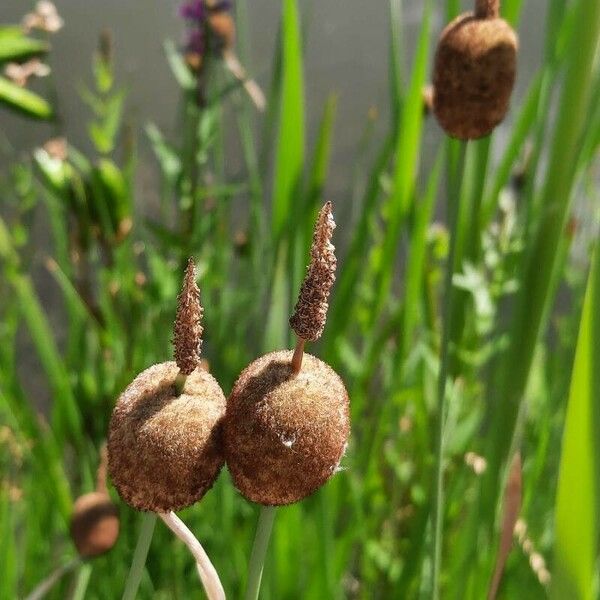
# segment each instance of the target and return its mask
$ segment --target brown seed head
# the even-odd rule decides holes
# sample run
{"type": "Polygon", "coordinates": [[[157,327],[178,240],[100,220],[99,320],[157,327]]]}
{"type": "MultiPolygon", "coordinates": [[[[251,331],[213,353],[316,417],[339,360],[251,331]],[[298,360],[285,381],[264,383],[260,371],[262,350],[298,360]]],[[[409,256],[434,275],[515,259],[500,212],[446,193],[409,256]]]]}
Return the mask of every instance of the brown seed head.
{"type": "Polygon", "coordinates": [[[332,202],[327,202],[320,211],[315,228],[311,250],[311,259],[307,270],[307,274],[302,285],[294,313],[289,321],[291,327],[298,336],[307,341],[316,341],[322,334],[326,321],[329,295],[335,279],[336,259],[334,252],[335,249],[331,242],[335,225],[332,212],[332,202]]]}
{"type": "Polygon", "coordinates": [[[97,491],[80,496],[75,503],[70,528],[70,534],[79,554],[83,558],[92,558],[107,552],[115,545],[119,534],[119,520],[118,509],[106,492],[97,491]]]}
{"type": "Polygon", "coordinates": [[[185,273],[182,289],[178,297],[178,303],[174,331],[174,348],[175,360],[182,374],[187,375],[191,374],[199,364],[203,329],[201,323],[203,309],[200,303],[200,292],[196,282],[196,270],[194,262],[190,257],[185,273]]]}
{"type": "Polygon", "coordinates": [[[208,19],[208,24],[218,46],[222,50],[228,50],[233,48],[235,44],[236,28],[232,17],[230,13],[224,10],[219,10],[217,11],[210,11],[208,19]]]}
{"type": "Polygon", "coordinates": [[[246,368],[236,382],[228,401],[224,429],[224,446],[227,464],[236,488],[249,500],[266,505],[282,505],[296,502],[316,491],[334,474],[345,451],[350,430],[349,405],[348,395],[340,378],[328,365],[309,354],[304,355],[303,369],[296,377],[291,372],[292,351],[279,351],[261,357],[246,368]]]}
{"type": "Polygon", "coordinates": [[[225,413],[226,398],[215,379],[204,370],[197,369],[188,376],[180,396],[175,393],[175,381],[179,371],[175,362],[167,362],[150,367],[139,375],[120,396],[111,418],[108,441],[109,473],[122,499],[136,509],[160,512],[176,511],[195,503],[212,487],[224,462],[221,446],[221,421],[225,413]]]}
{"type": "MultiPolygon", "coordinates": [[[[492,17],[479,18],[472,13],[466,13],[453,20],[442,32],[436,52],[433,81],[434,85],[434,112],[440,124],[449,135],[461,139],[475,139],[488,135],[502,120],[507,112],[516,74],[516,57],[518,42],[516,34],[506,21],[492,17]]],[[[481,6],[480,11],[492,9],[481,6]]]]}

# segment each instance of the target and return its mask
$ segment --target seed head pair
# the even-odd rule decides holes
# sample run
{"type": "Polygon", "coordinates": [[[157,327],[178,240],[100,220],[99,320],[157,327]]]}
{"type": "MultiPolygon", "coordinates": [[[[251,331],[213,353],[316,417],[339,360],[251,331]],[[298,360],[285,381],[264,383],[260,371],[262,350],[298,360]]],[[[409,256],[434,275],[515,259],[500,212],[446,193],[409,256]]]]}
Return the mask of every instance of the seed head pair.
{"type": "Polygon", "coordinates": [[[319,339],[325,323],[328,296],[335,277],[335,258],[331,239],[334,227],[331,204],[327,203],[320,212],[315,231],[309,268],[291,324],[299,339],[296,351],[280,351],[261,357],[246,368],[239,377],[227,402],[219,385],[211,375],[198,367],[202,316],[194,265],[190,258],[178,304],[174,342],[176,360],[152,366],[138,376],[119,398],[111,419],[108,444],[110,474],[121,497],[134,508],[164,513],[181,509],[199,501],[213,484],[226,460],[236,486],[243,495],[251,501],[272,505],[296,502],[318,489],[335,471],[345,450],[350,427],[348,395],[340,378],[329,366],[310,355],[302,356],[304,342],[319,339]]]}
{"type": "Polygon", "coordinates": [[[507,112],[516,74],[516,56],[518,45],[517,36],[508,23],[499,17],[499,0],[475,0],[475,11],[462,14],[451,22],[442,32],[436,52],[433,81],[433,110],[441,126],[450,136],[465,140],[483,137],[489,134],[502,120],[507,112]]]}

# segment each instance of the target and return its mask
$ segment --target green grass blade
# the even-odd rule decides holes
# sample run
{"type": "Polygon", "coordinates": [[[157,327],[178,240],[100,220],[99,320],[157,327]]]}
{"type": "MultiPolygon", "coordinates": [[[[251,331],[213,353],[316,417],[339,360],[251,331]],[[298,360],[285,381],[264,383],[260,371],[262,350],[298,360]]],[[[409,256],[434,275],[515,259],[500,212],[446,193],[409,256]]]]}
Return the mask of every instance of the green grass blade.
{"type": "Polygon", "coordinates": [[[11,82],[4,77],[0,77],[0,103],[13,110],[32,118],[43,120],[49,120],[53,118],[54,114],[52,106],[44,99],[38,95],[11,82]]]}
{"type": "Polygon", "coordinates": [[[419,35],[419,39],[412,69],[412,76],[399,121],[392,192],[383,209],[386,222],[386,227],[381,254],[378,260],[380,272],[378,288],[379,292],[374,314],[378,314],[387,299],[395,270],[392,267],[397,250],[398,241],[403,223],[409,211],[414,194],[419,164],[423,118],[423,108],[422,91],[426,80],[429,44],[431,13],[430,3],[426,2],[423,11],[423,20],[419,35]]]}
{"type": "Polygon", "coordinates": [[[21,30],[18,35],[11,27],[0,27],[0,63],[7,61],[21,61],[31,57],[40,55],[48,51],[48,45],[43,41],[23,35],[21,30]]]}
{"type": "Polygon", "coordinates": [[[520,404],[527,382],[537,341],[544,328],[548,310],[552,300],[551,290],[557,257],[572,196],[571,190],[576,169],[579,140],[584,127],[592,82],[591,74],[600,36],[600,4],[595,0],[582,0],[577,4],[576,36],[572,37],[561,98],[551,147],[546,179],[540,201],[543,212],[530,249],[525,258],[522,282],[511,332],[511,345],[507,352],[503,380],[497,397],[502,400],[493,403],[492,414],[493,427],[488,438],[488,472],[484,502],[495,502],[499,481],[500,466],[504,463],[510,446],[520,404]]]}
{"type": "Polygon", "coordinates": [[[600,407],[598,400],[600,389],[600,314],[597,309],[600,301],[600,261],[596,252],[589,278],[580,326],[564,429],[555,515],[554,564],[551,593],[553,599],[591,600],[597,596],[598,571],[597,567],[600,526],[600,407]]]}
{"type": "Polygon", "coordinates": [[[272,221],[273,231],[277,240],[294,210],[294,203],[297,198],[304,165],[305,137],[304,112],[304,91],[302,46],[299,13],[296,0],[284,0],[282,18],[281,65],[282,63],[282,74],[278,131],[273,180],[272,221]]]}

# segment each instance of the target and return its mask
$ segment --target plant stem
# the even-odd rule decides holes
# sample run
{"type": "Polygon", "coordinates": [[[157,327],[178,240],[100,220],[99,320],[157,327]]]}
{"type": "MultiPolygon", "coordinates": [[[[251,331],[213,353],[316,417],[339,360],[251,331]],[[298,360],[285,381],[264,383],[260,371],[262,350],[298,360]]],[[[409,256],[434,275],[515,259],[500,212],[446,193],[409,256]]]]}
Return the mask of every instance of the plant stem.
{"type": "MultiPolygon", "coordinates": [[[[440,361],[438,374],[436,428],[435,433],[435,471],[434,500],[432,522],[433,528],[432,567],[432,599],[437,600],[440,596],[440,579],[442,558],[443,536],[444,492],[443,480],[444,466],[444,426],[446,411],[446,391],[448,374],[450,335],[452,330],[453,288],[452,282],[455,268],[455,260],[457,247],[460,206],[460,185],[453,185],[448,196],[448,206],[450,245],[446,269],[443,294],[444,301],[442,319],[442,336],[440,348],[440,361]]],[[[463,170],[466,145],[461,143],[459,163],[456,168],[459,175],[463,170]]]]}
{"type": "Polygon", "coordinates": [[[176,375],[175,383],[174,384],[177,397],[178,395],[179,397],[182,393],[187,379],[187,376],[180,372],[176,375]]]}
{"type": "Polygon", "coordinates": [[[294,375],[298,375],[301,369],[303,358],[305,344],[305,340],[299,337],[298,336],[291,363],[292,367],[292,371],[294,375]]]}
{"type": "Polygon", "coordinates": [[[136,596],[141,580],[148,552],[152,538],[156,521],[156,514],[152,513],[145,513],[142,518],[142,522],[138,539],[132,563],[127,580],[122,600],[134,600],[136,596]]]}
{"type": "Polygon", "coordinates": [[[25,600],[41,600],[62,577],[73,570],[79,565],[81,564],[81,559],[77,557],[64,565],[56,569],[46,578],[27,596],[25,600]]]}
{"type": "Polygon", "coordinates": [[[201,544],[189,529],[177,515],[171,511],[168,513],[159,513],[160,517],[169,528],[188,548],[196,560],[198,572],[207,595],[208,600],[225,600],[225,594],[217,572],[201,544]]]}
{"type": "Polygon", "coordinates": [[[260,513],[249,565],[249,572],[245,600],[258,600],[265,558],[276,512],[276,507],[268,506],[262,506],[260,513]]]}

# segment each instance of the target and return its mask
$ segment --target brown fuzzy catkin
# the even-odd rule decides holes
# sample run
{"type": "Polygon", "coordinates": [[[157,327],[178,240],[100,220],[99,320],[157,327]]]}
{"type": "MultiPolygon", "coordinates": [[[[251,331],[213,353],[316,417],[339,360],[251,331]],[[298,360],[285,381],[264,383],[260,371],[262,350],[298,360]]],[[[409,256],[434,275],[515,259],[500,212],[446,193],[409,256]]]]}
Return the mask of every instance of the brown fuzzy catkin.
{"type": "Polygon", "coordinates": [[[221,422],[225,412],[226,399],[216,380],[204,370],[196,369],[187,378],[180,394],[176,393],[175,382],[179,369],[174,361],[151,366],[140,374],[121,395],[111,417],[108,442],[109,474],[122,499],[136,509],[158,512],[176,511],[197,502],[212,486],[224,462],[221,443],[221,422]]]}
{"type": "Polygon", "coordinates": [[[226,417],[224,423],[224,446],[228,467],[237,489],[249,500],[265,505],[282,505],[296,502],[313,493],[327,481],[336,471],[345,451],[350,430],[349,399],[341,378],[327,365],[313,356],[305,353],[302,370],[294,377],[291,365],[292,351],[279,351],[261,357],[248,366],[239,377],[228,400],[226,417]]]}
{"type": "Polygon", "coordinates": [[[196,269],[193,259],[189,258],[185,273],[181,292],[178,297],[177,311],[174,327],[174,340],[173,338],[175,360],[182,374],[187,375],[191,374],[200,363],[200,356],[203,328],[201,324],[203,309],[200,302],[200,292],[196,280],[196,269]]]}
{"type": "Polygon", "coordinates": [[[335,281],[336,259],[334,252],[335,248],[331,242],[335,225],[331,202],[326,202],[319,214],[316,224],[310,253],[311,257],[306,276],[300,290],[299,297],[294,313],[289,321],[290,326],[299,337],[307,341],[316,341],[321,337],[326,321],[330,291],[335,281]]]}
{"type": "Polygon", "coordinates": [[[119,517],[118,508],[112,501],[108,493],[98,491],[79,496],[74,505],[70,528],[70,533],[79,555],[83,558],[92,558],[108,552],[116,543],[119,533],[119,517]]]}
{"type": "Polygon", "coordinates": [[[508,23],[499,17],[499,0],[476,0],[475,12],[462,14],[450,23],[441,34],[436,53],[433,80],[434,87],[433,106],[436,117],[441,126],[450,136],[464,140],[481,138],[489,134],[503,119],[508,109],[516,74],[516,57],[518,46],[517,36],[508,23]]]}

